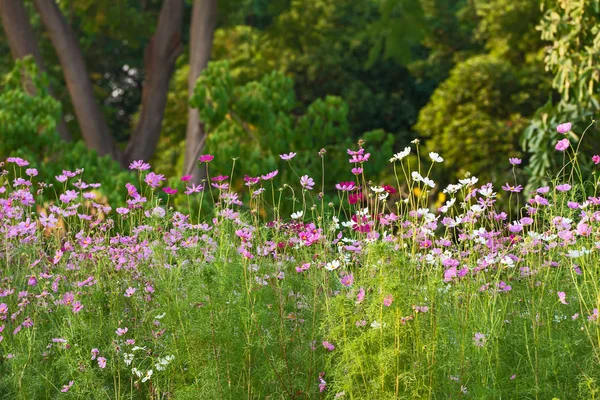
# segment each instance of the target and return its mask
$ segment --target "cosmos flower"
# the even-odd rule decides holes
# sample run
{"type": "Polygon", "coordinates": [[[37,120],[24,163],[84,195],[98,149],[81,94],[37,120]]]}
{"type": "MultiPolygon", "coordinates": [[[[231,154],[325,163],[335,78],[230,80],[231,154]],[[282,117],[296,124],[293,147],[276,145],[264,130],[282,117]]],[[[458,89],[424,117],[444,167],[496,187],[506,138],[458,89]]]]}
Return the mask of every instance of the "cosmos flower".
{"type": "Polygon", "coordinates": [[[487,339],[486,335],[480,332],[478,332],[474,334],[473,339],[474,345],[478,347],[484,347],[487,341],[487,339]]]}
{"type": "Polygon", "coordinates": [[[558,141],[555,147],[556,150],[561,151],[565,151],[570,145],[570,143],[568,139],[563,139],[558,141]]]}
{"type": "Polygon", "coordinates": [[[566,300],[566,296],[565,292],[559,292],[561,291],[557,292],[557,293],[559,300],[560,303],[567,305],[569,303],[566,300]]]}
{"type": "Polygon", "coordinates": [[[198,159],[199,162],[202,163],[210,163],[214,158],[214,156],[209,154],[204,154],[206,155],[201,155],[198,159]]]}
{"type": "Polygon", "coordinates": [[[297,154],[298,153],[291,152],[287,154],[282,154],[281,153],[280,158],[285,161],[289,161],[294,158],[297,154]]]}
{"type": "Polygon", "coordinates": [[[315,183],[313,179],[307,175],[303,175],[300,179],[300,183],[303,188],[307,190],[312,190],[314,187],[315,183]]]}
{"type": "Polygon", "coordinates": [[[514,166],[516,165],[520,165],[522,161],[521,159],[517,158],[509,158],[509,160],[510,164],[514,166]]]}
{"type": "Polygon", "coordinates": [[[560,134],[565,134],[569,132],[571,130],[572,124],[571,122],[567,122],[565,123],[559,124],[556,128],[557,132],[562,133],[560,134]]]}

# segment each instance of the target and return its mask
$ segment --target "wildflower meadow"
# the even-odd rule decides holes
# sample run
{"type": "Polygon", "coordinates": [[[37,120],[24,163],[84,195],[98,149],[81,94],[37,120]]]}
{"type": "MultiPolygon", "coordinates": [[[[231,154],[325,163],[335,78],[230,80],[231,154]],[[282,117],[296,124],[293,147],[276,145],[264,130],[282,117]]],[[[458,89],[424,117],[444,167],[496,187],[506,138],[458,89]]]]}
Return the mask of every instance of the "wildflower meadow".
{"type": "MultiPolygon", "coordinates": [[[[297,178],[278,187],[273,183],[278,170],[252,177],[236,170],[234,159],[228,176],[211,173],[212,155],[201,155],[198,161],[208,178],[200,185],[189,184],[185,175],[172,187],[143,160],[129,165],[138,178],[120,189],[126,206],[113,208],[101,200],[102,185],[86,181],[85,170],[64,171],[49,182],[37,181],[38,171],[23,158],[10,157],[2,165],[0,196],[0,350],[0,398],[5,399],[487,399],[596,399],[600,397],[600,254],[600,218],[597,175],[583,176],[579,167],[579,145],[586,139],[567,123],[555,128],[563,136],[554,147],[565,161],[548,185],[526,192],[514,173],[514,182],[482,182],[470,175],[440,189],[429,175],[444,166],[443,154],[421,154],[418,140],[389,159],[395,173],[393,182],[374,182],[364,173],[365,165],[384,154],[369,152],[363,143],[348,150],[347,172],[335,186],[338,198],[327,202],[323,195],[328,153],[314,152],[323,162],[322,176],[305,176],[291,153],[280,155],[297,178]],[[443,193],[444,203],[434,206],[432,192],[443,193]]],[[[517,172],[522,160],[510,157],[506,164],[517,172]]]]}

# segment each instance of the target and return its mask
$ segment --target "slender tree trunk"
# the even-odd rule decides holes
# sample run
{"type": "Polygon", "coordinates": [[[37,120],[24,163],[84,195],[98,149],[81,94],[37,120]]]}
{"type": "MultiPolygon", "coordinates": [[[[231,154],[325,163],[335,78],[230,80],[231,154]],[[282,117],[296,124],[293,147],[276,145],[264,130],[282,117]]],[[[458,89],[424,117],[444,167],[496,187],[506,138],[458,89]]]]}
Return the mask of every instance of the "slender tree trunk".
{"type": "Polygon", "coordinates": [[[78,41],[54,0],[34,0],[36,8],[47,31],[60,61],[74,109],[85,141],[89,148],[97,151],[100,156],[109,155],[116,160],[121,160],[100,108],[95,100],[92,86],[78,41]]]}
{"type": "MultiPolygon", "coordinates": [[[[200,74],[206,67],[210,58],[213,40],[213,36],[216,24],[217,0],[194,0],[192,14],[192,20],[190,34],[190,70],[188,80],[188,93],[191,98],[196,82],[200,74]]],[[[200,120],[197,109],[192,108],[188,108],[188,118],[186,134],[186,145],[184,167],[184,174],[192,174],[192,182],[198,184],[205,176],[205,170],[200,168],[198,164],[197,159],[204,147],[206,136],[203,124],[200,120]]]]}
{"type": "MultiPolygon", "coordinates": [[[[8,39],[9,45],[14,59],[21,59],[27,56],[31,55],[40,71],[44,71],[44,65],[33,30],[29,21],[29,17],[22,1],[23,0],[0,0],[0,16],[4,30],[8,39]]],[[[71,137],[63,118],[61,117],[58,124],[57,129],[61,137],[66,141],[70,141],[71,137]]],[[[26,86],[28,92],[33,95],[35,94],[35,88],[30,79],[27,79],[26,86]]],[[[48,87],[50,94],[54,95],[50,87],[48,87]]]]}
{"type": "Polygon", "coordinates": [[[174,70],[176,58],[182,53],[181,34],[181,29],[183,18],[184,0],[165,0],[162,6],[156,31],[145,50],[144,60],[146,77],[143,86],[141,110],[139,121],[129,141],[125,154],[125,160],[128,162],[139,159],[148,161],[154,153],[159,139],[169,87],[170,79],[174,70]]]}

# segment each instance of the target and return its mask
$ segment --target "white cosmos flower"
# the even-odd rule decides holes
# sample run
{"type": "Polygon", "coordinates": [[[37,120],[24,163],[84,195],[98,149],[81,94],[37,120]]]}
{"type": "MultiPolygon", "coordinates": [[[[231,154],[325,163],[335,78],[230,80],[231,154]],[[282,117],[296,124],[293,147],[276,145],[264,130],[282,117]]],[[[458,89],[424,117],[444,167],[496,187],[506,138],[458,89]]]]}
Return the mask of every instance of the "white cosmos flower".
{"type": "Polygon", "coordinates": [[[145,382],[150,379],[153,374],[153,370],[148,370],[146,373],[145,377],[141,379],[142,383],[145,382]]]}
{"type": "Polygon", "coordinates": [[[432,188],[436,187],[435,186],[435,182],[429,178],[425,177],[426,178],[423,178],[422,182],[426,185],[432,188]]]}
{"type": "Polygon", "coordinates": [[[297,212],[291,214],[291,218],[294,219],[298,219],[302,217],[303,215],[303,211],[301,210],[297,212]]]}
{"type": "Polygon", "coordinates": [[[405,149],[399,153],[396,153],[390,160],[390,162],[399,161],[406,157],[407,156],[411,153],[411,148],[409,147],[405,147],[405,149]]]}
{"type": "Polygon", "coordinates": [[[469,178],[459,179],[459,183],[460,183],[463,185],[468,186],[473,185],[478,182],[478,178],[476,177],[471,177],[469,178]]]}
{"type": "Polygon", "coordinates": [[[126,365],[130,365],[131,364],[134,357],[134,354],[132,354],[124,353],[124,363],[125,361],[126,365]]]}
{"type": "Polygon", "coordinates": [[[383,193],[385,189],[383,187],[377,186],[373,186],[375,187],[371,187],[371,190],[376,193],[383,193]]]}
{"type": "Polygon", "coordinates": [[[434,152],[430,152],[429,155],[432,161],[438,163],[440,163],[444,161],[444,160],[438,153],[434,152]]]}
{"type": "Polygon", "coordinates": [[[142,372],[136,368],[135,367],[131,369],[133,370],[131,370],[133,374],[135,374],[138,378],[142,376],[142,372]]]}
{"type": "Polygon", "coordinates": [[[447,188],[443,190],[444,193],[449,194],[453,194],[459,191],[463,186],[462,184],[449,184],[447,188]]]}
{"type": "Polygon", "coordinates": [[[424,179],[423,178],[420,173],[416,171],[412,171],[411,175],[413,180],[416,182],[420,182],[424,179]]]}
{"type": "Polygon", "coordinates": [[[581,250],[569,250],[567,256],[573,258],[577,258],[585,255],[590,254],[590,250],[587,249],[583,247],[582,246],[581,250]]]}
{"type": "Polygon", "coordinates": [[[483,196],[487,198],[491,197],[495,197],[496,194],[492,191],[494,190],[490,188],[484,188],[486,189],[481,188],[483,189],[479,189],[479,193],[483,196]]]}
{"type": "Polygon", "coordinates": [[[472,205],[470,209],[474,212],[476,213],[480,213],[484,211],[484,209],[478,204],[474,204],[476,205],[472,205]]]}
{"type": "Polygon", "coordinates": [[[444,205],[438,209],[441,211],[439,212],[445,213],[455,204],[456,200],[455,198],[451,198],[450,200],[446,201],[444,205]]]}
{"type": "Polygon", "coordinates": [[[342,226],[347,228],[351,228],[357,223],[351,220],[348,221],[342,222],[342,226]]]}
{"type": "Polygon", "coordinates": [[[340,261],[338,260],[333,260],[325,265],[325,269],[332,271],[338,269],[340,266],[340,261]]]}

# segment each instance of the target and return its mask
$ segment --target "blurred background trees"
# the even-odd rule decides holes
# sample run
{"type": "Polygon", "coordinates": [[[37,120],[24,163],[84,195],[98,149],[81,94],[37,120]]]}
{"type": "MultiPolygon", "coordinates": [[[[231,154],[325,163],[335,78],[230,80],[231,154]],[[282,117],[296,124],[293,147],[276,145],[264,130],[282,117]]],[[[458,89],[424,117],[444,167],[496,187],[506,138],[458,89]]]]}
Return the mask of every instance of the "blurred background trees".
{"type": "MultiPolygon", "coordinates": [[[[3,139],[0,155],[30,152],[42,166],[73,156],[69,151],[56,152],[48,158],[48,149],[79,147],[77,162],[91,166],[99,155],[108,155],[116,172],[135,158],[149,160],[157,172],[177,177],[189,171],[197,182],[204,177],[192,161],[205,151],[216,155],[215,168],[227,174],[235,157],[245,173],[258,175],[283,166],[278,154],[296,151],[304,173],[320,175],[319,148],[325,148],[329,159],[326,185],[349,178],[345,148],[363,138],[375,161],[371,166],[382,184],[391,177],[384,160],[419,136],[427,150],[439,152],[447,161],[445,171],[435,178],[443,185],[470,171],[484,181],[505,179],[510,173],[507,157],[522,157],[530,186],[544,183],[548,171],[557,163],[552,147],[558,136],[553,127],[564,120],[572,120],[578,134],[598,114],[599,0],[495,0],[237,0],[98,0],[1,0],[0,73],[5,77],[3,97],[8,107],[0,110],[3,139]],[[30,53],[43,77],[23,63],[14,70],[14,61],[30,53]],[[25,106],[27,102],[39,103],[39,108],[25,106]],[[15,25],[17,16],[28,23],[15,25]],[[21,143],[12,136],[21,134],[21,143]]],[[[599,152],[591,139],[582,151],[590,156],[599,152]]],[[[282,176],[282,183],[298,177],[282,176]]],[[[599,135],[596,126],[588,135],[599,135]]]]}

